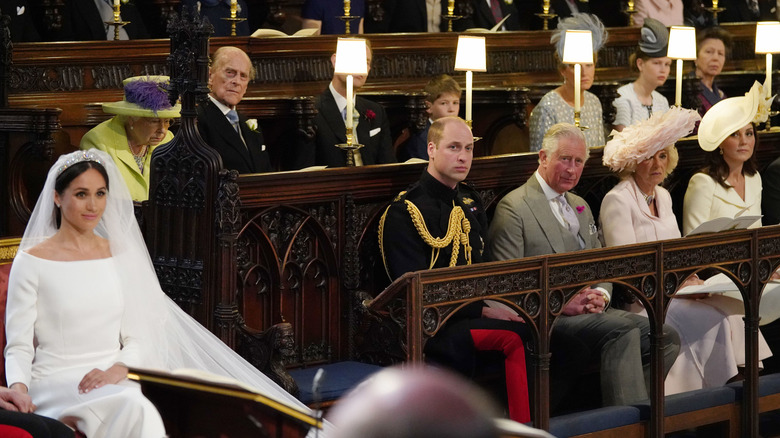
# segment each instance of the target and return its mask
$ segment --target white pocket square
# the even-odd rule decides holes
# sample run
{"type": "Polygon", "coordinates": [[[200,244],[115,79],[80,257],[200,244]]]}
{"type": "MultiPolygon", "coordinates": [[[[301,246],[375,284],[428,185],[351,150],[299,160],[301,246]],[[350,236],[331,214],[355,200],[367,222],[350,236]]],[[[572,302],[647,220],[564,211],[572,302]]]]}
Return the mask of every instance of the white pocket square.
{"type": "Polygon", "coordinates": [[[16,8],[17,12],[17,16],[23,15],[25,12],[25,6],[17,6],[16,8]]]}
{"type": "Polygon", "coordinates": [[[381,131],[381,127],[379,127],[374,129],[373,129],[369,131],[370,138],[376,135],[381,131]]]}
{"type": "Polygon", "coordinates": [[[261,151],[265,151],[266,150],[266,146],[264,143],[261,147],[261,151]]]}

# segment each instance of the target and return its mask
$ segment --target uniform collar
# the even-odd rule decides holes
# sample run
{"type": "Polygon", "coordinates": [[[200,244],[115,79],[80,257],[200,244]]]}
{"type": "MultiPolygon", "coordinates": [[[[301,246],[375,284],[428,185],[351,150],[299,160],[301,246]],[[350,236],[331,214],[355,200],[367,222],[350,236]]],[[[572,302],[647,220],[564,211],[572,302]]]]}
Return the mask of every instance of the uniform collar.
{"type": "Polygon", "coordinates": [[[421,186],[435,197],[444,200],[455,200],[459,192],[457,187],[453,189],[442,183],[428,173],[427,170],[424,170],[420,180],[421,186]]]}

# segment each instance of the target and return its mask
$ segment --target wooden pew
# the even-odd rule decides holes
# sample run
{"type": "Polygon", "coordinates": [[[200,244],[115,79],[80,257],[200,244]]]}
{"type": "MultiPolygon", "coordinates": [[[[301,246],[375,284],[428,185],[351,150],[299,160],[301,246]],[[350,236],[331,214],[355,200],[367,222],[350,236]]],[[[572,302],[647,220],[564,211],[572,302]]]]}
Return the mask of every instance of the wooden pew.
{"type": "Polygon", "coordinates": [[[705,268],[717,268],[731,277],[743,291],[745,297],[746,367],[741,417],[742,436],[758,436],[758,306],[763,286],[780,263],[780,226],[679,239],[534,257],[508,261],[407,273],[368,303],[368,308],[379,313],[380,317],[398,325],[399,340],[408,360],[422,362],[424,342],[434,335],[458,309],[483,299],[497,300],[517,310],[526,321],[534,340],[531,356],[534,362],[534,425],[545,429],[549,428],[549,373],[550,331],[566,302],[582,288],[600,282],[621,283],[643,303],[651,323],[652,376],[651,411],[647,436],[659,437],[668,432],[717,421],[730,421],[735,432],[734,404],[698,410],[685,415],[664,416],[663,369],[659,329],[670,300],[681,283],[688,275],[705,268]]]}
{"type": "MultiPolygon", "coordinates": [[[[379,216],[393,196],[416,180],[425,164],[397,164],[362,168],[327,169],[313,172],[292,172],[239,176],[238,181],[242,215],[246,218],[237,239],[244,246],[236,263],[243,276],[238,285],[237,301],[243,317],[250,327],[261,328],[284,320],[292,323],[295,333],[298,359],[290,365],[300,366],[350,358],[389,364],[404,357],[400,352],[380,346],[373,352],[355,350],[355,338],[364,335],[359,321],[361,300],[379,293],[388,283],[381,261],[377,259],[376,227],[379,216]]],[[[489,212],[505,193],[525,182],[537,167],[536,154],[513,154],[475,159],[468,179],[480,192],[489,212]]],[[[594,149],[576,191],[586,199],[597,214],[604,194],[617,182],[617,178],[601,164],[601,150],[594,149]]],[[[680,162],[668,185],[679,207],[690,175],[703,166],[703,154],[694,140],[683,140],[678,144],[680,162]]],[[[760,162],[767,163],[778,154],[776,147],[780,133],[763,134],[758,154],[760,162]]]]}
{"type": "MultiPolygon", "coordinates": [[[[122,99],[122,80],[129,76],[145,74],[168,74],[167,58],[170,50],[168,40],[160,40],[47,43],[21,43],[14,46],[14,63],[7,83],[10,107],[55,107],[63,110],[61,119],[64,135],[60,149],[76,146],[86,131],[107,117],[96,104],[122,99]]],[[[295,99],[320,95],[332,76],[329,58],[335,47],[335,36],[278,39],[240,38],[212,38],[212,51],[221,46],[234,45],[243,48],[250,56],[258,73],[247,94],[246,111],[249,116],[265,120],[264,127],[269,130],[270,148],[282,151],[284,144],[276,141],[299,128],[295,99]]],[[[513,107],[501,110],[502,94],[518,88],[528,87],[530,103],[537,102],[545,92],[560,84],[561,78],[556,68],[549,42],[550,32],[510,32],[487,35],[488,72],[474,76],[478,107],[481,100],[480,93],[486,93],[485,108],[475,108],[475,131],[492,146],[494,135],[500,139],[502,134],[491,129],[496,123],[501,127],[508,125],[508,118],[519,118],[513,107]]],[[[457,34],[383,34],[367,35],[375,51],[371,77],[362,92],[376,96],[420,93],[428,79],[437,74],[450,73],[463,84],[463,74],[453,71],[457,34]]],[[[755,28],[749,24],[730,24],[725,26],[735,37],[735,48],[718,85],[730,95],[743,94],[749,86],[742,73],[755,72],[750,77],[760,77],[764,61],[753,53],[755,28]]],[[[629,71],[627,60],[638,40],[638,30],[634,28],[610,28],[610,40],[600,54],[596,78],[604,85],[631,81],[635,75],[629,71]]],[[[522,152],[524,146],[499,142],[499,148],[485,148],[486,153],[522,152]]],[[[670,88],[665,93],[669,98],[673,95],[670,88]]],[[[514,119],[519,130],[523,125],[514,119]]],[[[167,1],[159,7],[169,8],[167,1]]],[[[509,104],[510,95],[502,104],[509,104]]]]}

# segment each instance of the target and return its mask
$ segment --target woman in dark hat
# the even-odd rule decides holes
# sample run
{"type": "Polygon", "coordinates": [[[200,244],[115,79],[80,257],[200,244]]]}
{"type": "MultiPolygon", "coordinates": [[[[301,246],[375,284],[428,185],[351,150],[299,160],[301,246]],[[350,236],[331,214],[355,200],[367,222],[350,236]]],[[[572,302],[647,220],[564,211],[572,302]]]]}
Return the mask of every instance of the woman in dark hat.
{"type": "Polygon", "coordinates": [[[619,96],[613,103],[616,109],[614,128],[620,132],[625,127],[647,119],[653,114],[666,112],[669,108],[669,104],[666,98],[655,90],[659,86],[663,85],[670,73],[671,59],[667,57],[668,35],[668,30],[660,21],[647,17],[642,28],[638,47],[629,59],[632,70],[640,74],[634,82],[624,85],[618,89],[619,96]]]}

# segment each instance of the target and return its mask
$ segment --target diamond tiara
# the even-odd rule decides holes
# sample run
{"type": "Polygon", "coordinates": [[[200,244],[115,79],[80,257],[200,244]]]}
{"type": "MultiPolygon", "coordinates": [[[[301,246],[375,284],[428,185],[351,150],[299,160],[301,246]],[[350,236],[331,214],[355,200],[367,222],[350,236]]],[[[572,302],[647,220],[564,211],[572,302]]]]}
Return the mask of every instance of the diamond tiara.
{"type": "Polygon", "coordinates": [[[80,162],[90,161],[98,163],[102,165],[102,161],[99,156],[91,151],[79,151],[72,154],[57,170],[57,177],[64,172],[67,168],[80,162]]]}

